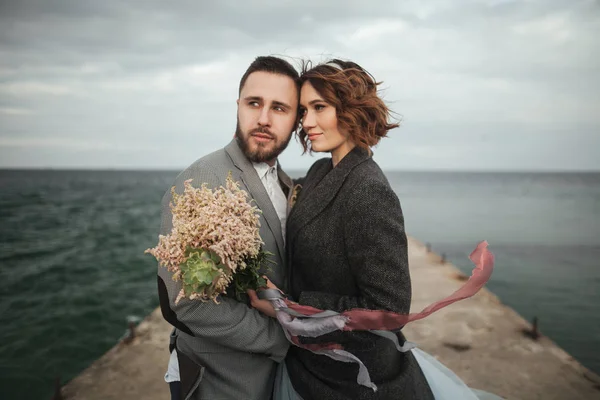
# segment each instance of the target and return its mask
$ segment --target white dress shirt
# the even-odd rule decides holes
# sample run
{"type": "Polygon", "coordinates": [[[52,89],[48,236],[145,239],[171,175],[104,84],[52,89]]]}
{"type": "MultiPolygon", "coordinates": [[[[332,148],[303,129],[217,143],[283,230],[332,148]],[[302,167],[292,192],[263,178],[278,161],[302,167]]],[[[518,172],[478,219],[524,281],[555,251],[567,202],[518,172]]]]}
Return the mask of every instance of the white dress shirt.
{"type": "Polygon", "coordinates": [[[177,381],[180,381],[179,367],[177,353],[175,349],[174,349],[171,354],[169,359],[168,368],[164,378],[165,382],[169,383],[177,381]]]}
{"type": "Polygon", "coordinates": [[[261,180],[274,207],[281,223],[282,234],[285,242],[285,234],[287,215],[287,199],[279,182],[277,171],[277,160],[272,167],[265,163],[253,163],[253,166],[261,180]]]}

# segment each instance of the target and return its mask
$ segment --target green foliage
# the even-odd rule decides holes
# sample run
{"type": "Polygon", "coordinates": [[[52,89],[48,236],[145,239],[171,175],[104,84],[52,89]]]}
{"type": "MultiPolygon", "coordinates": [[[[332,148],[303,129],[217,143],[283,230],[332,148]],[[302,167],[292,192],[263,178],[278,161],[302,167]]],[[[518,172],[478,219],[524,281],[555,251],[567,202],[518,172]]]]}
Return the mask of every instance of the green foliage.
{"type": "Polygon", "coordinates": [[[261,250],[256,257],[246,259],[245,261],[247,265],[243,270],[239,270],[234,274],[232,283],[233,295],[238,301],[243,301],[246,297],[246,291],[249,289],[257,290],[259,288],[266,287],[266,281],[263,277],[265,270],[270,271],[271,269],[268,265],[268,263],[274,263],[268,257],[274,254],[261,250]],[[263,271],[260,270],[264,267],[263,271]]]}
{"type": "MultiPolygon", "coordinates": [[[[225,266],[221,262],[220,258],[213,252],[208,250],[188,248],[186,251],[187,261],[180,265],[184,295],[189,296],[193,293],[202,293],[210,297],[215,293],[215,284],[225,266]]],[[[269,263],[273,263],[268,257],[274,254],[261,250],[257,256],[245,259],[246,267],[243,269],[238,269],[233,275],[233,279],[228,288],[228,294],[238,300],[245,302],[247,298],[246,293],[248,289],[256,290],[266,286],[266,280],[261,276],[267,271],[271,270],[269,263]]]]}
{"type": "Polygon", "coordinates": [[[219,277],[223,268],[220,258],[213,252],[201,249],[194,250],[188,248],[188,259],[181,266],[184,294],[188,296],[195,292],[200,293],[210,288],[215,279],[219,277]]]}

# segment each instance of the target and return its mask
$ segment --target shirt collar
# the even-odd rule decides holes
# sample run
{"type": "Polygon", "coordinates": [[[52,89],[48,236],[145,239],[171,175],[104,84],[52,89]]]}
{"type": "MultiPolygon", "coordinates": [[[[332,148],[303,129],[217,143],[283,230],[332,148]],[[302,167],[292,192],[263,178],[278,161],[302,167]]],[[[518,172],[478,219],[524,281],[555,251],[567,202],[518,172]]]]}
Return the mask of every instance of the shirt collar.
{"type": "Polygon", "coordinates": [[[271,167],[265,162],[258,163],[254,162],[252,162],[252,164],[261,179],[268,173],[271,168],[275,169],[276,172],[278,165],[277,160],[276,160],[274,165],[271,167]]]}

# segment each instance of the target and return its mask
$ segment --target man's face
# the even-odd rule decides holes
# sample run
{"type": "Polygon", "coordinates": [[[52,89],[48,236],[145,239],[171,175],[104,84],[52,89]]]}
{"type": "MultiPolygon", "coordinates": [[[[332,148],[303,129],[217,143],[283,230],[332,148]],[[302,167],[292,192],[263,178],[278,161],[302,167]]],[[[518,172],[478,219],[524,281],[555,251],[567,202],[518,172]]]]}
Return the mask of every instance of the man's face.
{"type": "Polygon", "coordinates": [[[236,136],[245,155],[253,162],[266,162],[272,166],[276,158],[287,146],[296,127],[296,122],[298,106],[298,94],[296,86],[292,78],[279,74],[257,71],[249,75],[241,91],[238,101],[238,110],[236,136]]]}

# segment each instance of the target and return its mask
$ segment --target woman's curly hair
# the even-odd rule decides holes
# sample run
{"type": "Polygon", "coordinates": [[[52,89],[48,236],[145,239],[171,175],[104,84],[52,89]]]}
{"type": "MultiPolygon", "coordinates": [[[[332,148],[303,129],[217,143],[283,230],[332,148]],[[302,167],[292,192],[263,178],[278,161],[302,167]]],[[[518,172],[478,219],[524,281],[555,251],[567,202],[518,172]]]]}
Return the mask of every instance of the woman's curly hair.
{"type": "MultiPolygon", "coordinates": [[[[299,80],[301,86],[308,81],[327,103],[335,107],[338,121],[338,127],[349,134],[350,139],[358,146],[368,149],[378,143],[382,137],[386,137],[389,130],[399,127],[398,123],[388,123],[391,111],[378,95],[377,87],[382,82],[376,82],[373,76],[357,64],[353,62],[334,59],[327,62],[313,67],[310,61],[304,63],[299,80]]],[[[301,119],[298,135],[305,153],[308,149],[308,141],[307,134],[301,126],[301,119]]]]}

